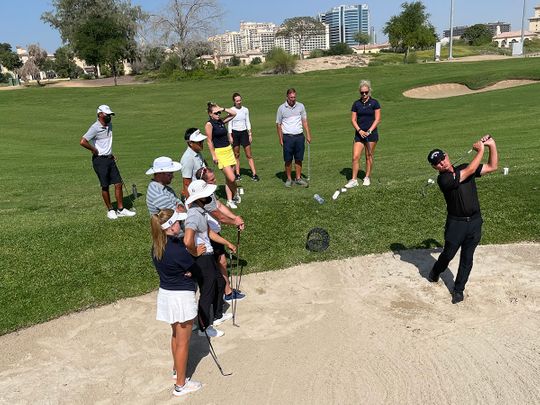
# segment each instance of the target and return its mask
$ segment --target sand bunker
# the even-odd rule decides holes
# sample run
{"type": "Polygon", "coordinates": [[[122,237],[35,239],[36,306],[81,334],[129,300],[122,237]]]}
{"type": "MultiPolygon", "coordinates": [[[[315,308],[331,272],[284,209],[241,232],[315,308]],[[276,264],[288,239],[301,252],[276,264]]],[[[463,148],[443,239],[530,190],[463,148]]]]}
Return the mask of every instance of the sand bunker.
{"type": "Polygon", "coordinates": [[[435,99],[451,97],[478,93],[502,89],[536,83],[539,81],[531,80],[504,80],[478,90],[472,90],[464,85],[456,83],[446,83],[428,86],[419,87],[405,91],[403,95],[410,98],[427,99],[435,99]]]}
{"type": "MultiPolygon", "coordinates": [[[[205,339],[193,334],[189,365],[193,378],[204,383],[203,389],[188,398],[191,404],[420,404],[468,404],[472,403],[525,404],[540,403],[540,348],[538,334],[540,327],[540,243],[479,246],[464,303],[452,306],[450,294],[457,265],[456,259],[438,284],[431,284],[425,278],[438,254],[435,250],[402,251],[299,266],[281,271],[249,275],[242,281],[249,298],[238,303],[238,328],[229,323],[220,326],[226,336],[212,341],[224,369],[235,373],[229,377],[222,377],[211,359],[205,339]]],[[[171,362],[169,352],[170,327],[155,320],[155,292],[96,309],[70,315],[0,338],[0,404],[72,404],[179,403],[172,395],[171,362]]]]}

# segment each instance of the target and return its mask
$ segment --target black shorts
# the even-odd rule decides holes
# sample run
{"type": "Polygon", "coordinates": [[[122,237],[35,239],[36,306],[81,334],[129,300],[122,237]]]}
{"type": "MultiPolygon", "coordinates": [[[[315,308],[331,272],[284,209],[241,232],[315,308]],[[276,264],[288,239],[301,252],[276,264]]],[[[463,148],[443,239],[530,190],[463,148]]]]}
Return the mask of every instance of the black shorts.
{"type": "Polygon", "coordinates": [[[107,187],[113,184],[117,184],[122,183],[122,179],[119,172],[118,168],[112,155],[107,156],[92,156],[92,162],[94,170],[95,171],[100,182],[101,187],[107,187]]]}
{"type": "Polygon", "coordinates": [[[378,142],[379,139],[378,132],[374,132],[370,135],[368,137],[364,138],[361,137],[358,132],[355,132],[355,135],[354,142],[360,142],[364,144],[367,142],[378,142]]]}
{"type": "Polygon", "coordinates": [[[218,257],[226,253],[225,248],[226,247],[222,244],[211,240],[211,244],[213,248],[214,257],[215,257],[217,261],[218,257]]]}
{"type": "Polygon", "coordinates": [[[241,131],[232,130],[233,146],[233,147],[237,147],[241,145],[245,147],[250,145],[249,138],[249,134],[247,130],[241,131]]]}

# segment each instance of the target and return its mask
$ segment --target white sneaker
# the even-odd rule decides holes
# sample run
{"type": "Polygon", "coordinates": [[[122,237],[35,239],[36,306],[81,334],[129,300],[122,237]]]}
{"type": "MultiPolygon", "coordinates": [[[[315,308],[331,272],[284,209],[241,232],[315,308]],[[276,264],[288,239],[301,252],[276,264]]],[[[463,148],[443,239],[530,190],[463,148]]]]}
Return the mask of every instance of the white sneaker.
{"type": "Polygon", "coordinates": [[[359,184],[357,179],[352,179],[343,187],[350,189],[358,186],[359,184]]]}
{"type": "Polygon", "coordinates": [[[112,220],[114,220],[118,218],[116,211],[111,209],[107,213],[107,217],[112,220]]]}
{"type": "Polygon", "coordinates": [[[202,388],[202,384],[199,382],[190,380],[189,378],[186,378],[186,382],[183,386],[179,386],[175,384],[173,391],[173,395],[178,397],[181,396],[185,395],[189,393],[197,391],[202,388]]]}
{"type": "Polygon", "coordinates": [[[369,186],[371,184],[370,179],[370,178],[366,176],[363,180],[363,186],[369,186]]]}
{"type": "Polygon", "coordinates": [[[212,338],[224,336],[224,332],[216,329],[212,326],[207,327],[205,332],[200,330],[197,332],[199,336],[203,337],[207,335],[212,338]]]}
{"type": "Polygon", "coordinates": [[[136,212],[128,210],[129,209],[124,208],[121,210],[117,211],[117,216],[120,217],[131,217],[136,215],[136,212]]]}
{"type": "Polygon", "coordinates": [[[232,319],[233,316],[232,313],[224,313],[221,318],[217,319],[214,320],[213,325],[213,326],[217,326],[223,323],[228,320],[232,319]]]}
{"type": "Polygon", "coordinates": [[[234,201],[232,200],[228,200],[226,204],[226,206],[232,209],[236,209],[238,208],[234,201]]]}

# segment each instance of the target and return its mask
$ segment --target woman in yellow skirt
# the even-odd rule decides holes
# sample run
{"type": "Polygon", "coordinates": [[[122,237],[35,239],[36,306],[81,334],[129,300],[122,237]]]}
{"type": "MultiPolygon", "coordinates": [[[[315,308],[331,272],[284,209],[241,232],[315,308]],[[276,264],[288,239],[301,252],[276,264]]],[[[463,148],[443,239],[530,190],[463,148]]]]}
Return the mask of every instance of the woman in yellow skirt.
{"type": "Polygon", "coordinates": [[[218,168],[224,173],[226,184],[225,188],[227,200],[226,204],[229,208],[236,209],[241,200],[237,192],[237,187],[235,181],[235,169],[236,162],[228,132],[225,124],[231,120],[236,114],[234,110],[220,107],[219,105],[209,102],[207,108],[209,119],[205,126],[208,147],[212,156],[214,163],[218,164],[218,168]],[[227,116],[223,118],[220,117],[223,112],[227,112],[227,116]]]}

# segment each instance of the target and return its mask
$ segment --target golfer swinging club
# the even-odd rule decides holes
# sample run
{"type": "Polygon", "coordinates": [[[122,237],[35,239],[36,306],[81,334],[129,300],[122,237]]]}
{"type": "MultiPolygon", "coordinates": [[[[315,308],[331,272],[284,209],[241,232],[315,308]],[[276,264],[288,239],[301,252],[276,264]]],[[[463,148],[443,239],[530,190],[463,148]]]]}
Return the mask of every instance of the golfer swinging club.
{"type": "Polygon", "coordinates": [[[460,261],[452,295],[452,303],[456,304],[464,300],[464,290],[472,268],[474,252],[481,238],[482,219],[475,181],[475,177],[496,171],[498,164],[498,156],[495,141],[489,134],[474,143],[473,148],[477,153],[471,163],[454,166],[450,163],[449,156],[439,149],[432,150],[428,155],[428,160],[432,167],[439,172],[437,182],[444,195],[447,206],[447,217],[445,229],[445,242],[443,251],[428,276],[429,282],[437,282],[441,273],[445,271],[449,263],[453,259],[459,248],[461,248],[460,261]],[[489,149],[488,164],[481,164],[485,146],[489,149]]]}

